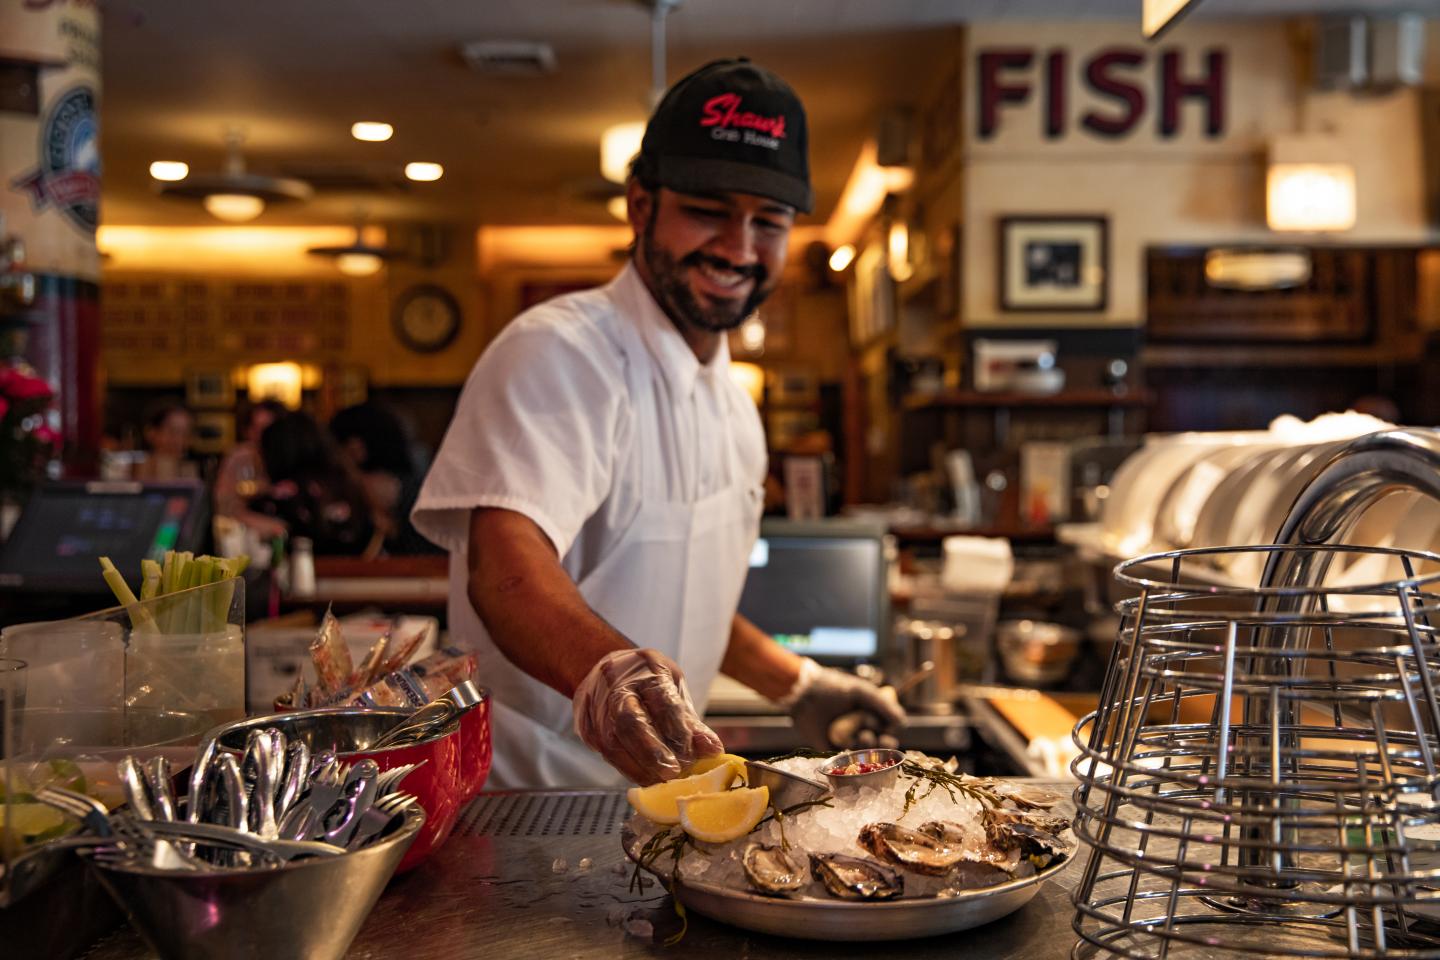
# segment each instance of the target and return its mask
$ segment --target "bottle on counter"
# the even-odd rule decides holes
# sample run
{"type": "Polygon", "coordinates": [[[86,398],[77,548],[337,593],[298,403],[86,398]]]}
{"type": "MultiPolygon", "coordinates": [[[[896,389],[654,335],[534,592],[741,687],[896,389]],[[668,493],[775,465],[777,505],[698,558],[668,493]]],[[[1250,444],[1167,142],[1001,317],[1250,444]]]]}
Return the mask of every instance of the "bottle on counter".
{"type": "Polygon", "coordinates": [[[316,582],[312,539],[305,537],[294,537],[291,546],[290,561],[289,592],[293,597],[313,597],[316,591],[316,582]]]}

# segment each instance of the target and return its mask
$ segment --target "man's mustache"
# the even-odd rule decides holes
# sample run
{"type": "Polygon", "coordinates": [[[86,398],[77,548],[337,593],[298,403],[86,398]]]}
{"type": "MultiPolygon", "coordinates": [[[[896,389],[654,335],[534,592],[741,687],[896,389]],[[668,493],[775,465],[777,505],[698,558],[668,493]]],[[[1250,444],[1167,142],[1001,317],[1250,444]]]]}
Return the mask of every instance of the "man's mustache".
{"type": "Polygon", "coordinates": [[[762,286],[769,272],[760,264],[741,266],[730,263],[722,258],[696,251],[688,255],[681,260],[682,266],[699,266],[703,264],[708,265],[716,269],[736,272],[746,277],[756,279],[762,286]]]}

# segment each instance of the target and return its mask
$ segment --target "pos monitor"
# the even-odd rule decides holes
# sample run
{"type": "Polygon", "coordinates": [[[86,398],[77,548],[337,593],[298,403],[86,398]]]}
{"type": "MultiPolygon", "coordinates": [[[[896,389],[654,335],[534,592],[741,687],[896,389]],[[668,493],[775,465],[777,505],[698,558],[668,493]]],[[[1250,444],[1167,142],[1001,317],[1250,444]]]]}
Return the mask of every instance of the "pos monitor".
{"type": "Polygon", "coordinates": [[[207,490],[201,480],[147,483],[99,481],[52,482],[36,489],[0,552],[0,587],[57,593],[108,594],[97,558],[107,555],[128,579],[138,576],[141,558],[160,559],[166,550],[202,550],[209,519],[207,490]]]}
{"type": "Polygon", "coordinates": [[[889,598],[883,527],[852,521],[800,521],[765,520],[750,559],[749,569],[738,611],[792,651],[835,665],[852,665],[882,658],[889,640],[889,598]]]}

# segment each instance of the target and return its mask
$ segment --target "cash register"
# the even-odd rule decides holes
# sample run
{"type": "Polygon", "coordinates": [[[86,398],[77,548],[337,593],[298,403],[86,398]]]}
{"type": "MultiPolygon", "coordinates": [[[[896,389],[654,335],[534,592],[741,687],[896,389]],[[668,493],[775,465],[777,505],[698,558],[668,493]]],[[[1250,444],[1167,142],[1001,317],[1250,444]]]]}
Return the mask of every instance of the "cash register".
{"type": "MultiPolygon", "coordinates": [[[[848,520],[795,521],[766,518],[749,560],[749,568],[738,611],[786,648],[825,664],[848,668],[881,660],[889,645],[890,613],[883,526],[848,520]]],[[[770,704],[746,687],[721,675],[712,687],[708,707],[709,713],[749,713],[769,711],[770,704]]]]}
{"type": "Polygon", "coordinates": [[[209,502],[205,484],[199,480],[144,483],[123,481],[56,481],[39,486],[26,504],[9,538],[0,549],[0,594],[7,612],[43,610],[52,616],[87,612],[116,602],[101,576],[98,558],[107,555],[121,571],[133,576],[139,571],[141,558],[160,559],[166,550],[203,551],[209,532],[209,502]]]}

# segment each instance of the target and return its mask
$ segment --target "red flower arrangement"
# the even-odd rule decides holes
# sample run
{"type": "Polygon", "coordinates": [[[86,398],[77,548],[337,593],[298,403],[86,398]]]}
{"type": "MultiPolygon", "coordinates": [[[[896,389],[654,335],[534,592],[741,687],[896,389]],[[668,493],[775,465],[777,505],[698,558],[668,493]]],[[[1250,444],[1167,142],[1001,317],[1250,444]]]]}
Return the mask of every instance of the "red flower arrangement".
{"type": "Polygon", "coordinates": [[[46,409],[53,397],[53,390],[44,379],[15,366],[0,366],[0,497],[26,495],[44,472],[46,463],[58,453],[63,438],[46,423],[46,409]]]}

